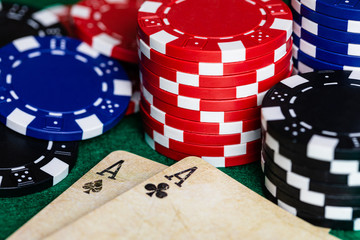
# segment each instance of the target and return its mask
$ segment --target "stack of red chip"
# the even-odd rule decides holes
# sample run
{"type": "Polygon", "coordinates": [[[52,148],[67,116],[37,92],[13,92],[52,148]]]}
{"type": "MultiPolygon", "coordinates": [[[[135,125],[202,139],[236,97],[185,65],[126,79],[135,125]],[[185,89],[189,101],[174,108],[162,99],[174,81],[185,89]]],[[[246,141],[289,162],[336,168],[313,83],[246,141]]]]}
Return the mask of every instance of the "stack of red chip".
{"type": "MultiPolygon", "coordinates": [[[[136,64],[138,61],[136,42],[137,12],[143,0],[83,0],[72,6],[70,13],[73,23],[73,31],[76,36],[104,55],[108,56],[121,61],[136,64]]],[[[128,72],[133,83],[133,93],[127,113],[127,115],[137,112],[139,108],[140,94],[138,76],[128,72]]],[[[66,11],[66,7],[61,8],[53,8],[61,16],[66,11]]],[[[127,64],[126,68],[131,71],[135,68],[127,64]]]]}
{"type": "Polygon", "coordinates": [[[260,159],[260,107],[264,94],[275,84],[290,75],[292,70],[291,55],[292,41],[290,37],[292,32],[292,17],[290,9],[280,0],[249,0],[245,1],[231,0],[214,1],[206,0],[184,0],[180,1],[168,0],[145,1],[138,11],[138,50],[140,61],[140,78],[142,85],[141,111],[145,130],[145,139],[150,146],[167,157],[178,160],[190,155],[201,157],[217,167],[225,167],[246,164],[260,159]]]}

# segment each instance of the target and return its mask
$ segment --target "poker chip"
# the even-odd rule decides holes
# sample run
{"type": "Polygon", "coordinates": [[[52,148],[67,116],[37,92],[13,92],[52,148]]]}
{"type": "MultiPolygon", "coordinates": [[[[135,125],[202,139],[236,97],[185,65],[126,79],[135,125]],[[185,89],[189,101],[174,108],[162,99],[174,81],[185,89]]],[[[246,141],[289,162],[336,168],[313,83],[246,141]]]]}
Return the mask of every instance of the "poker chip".
{"type": "Polygon", "coordinates": [[[87,139],[100,135],[118,123],[127,109],[132,91],[131,83],[121,66],[113,60],[100,54],[92,49],[86,44],[77,40],[64,37],[37,37],[29,36],[16,40],[0,49],[1,62],[0,91],[0,121],[13,130],[21,134],[42,139],[57,141],[71,141],[87,139]]]}
{"type": "Polygon", "coordinates": [[[312,57],[308,55],[301,51],[298,47],[294,45],[293,48],[293,62],[297,62],[300,73],[304,73],[311,72],[318,70],[329,70],[327,69],[336,70],[348,70],[348,66],[342,66],[326,62],[312,57]],[[303,65],[301,69],[300,63],[302,63],[304,66],[303,65]],[[303,69],[305,68],[306,70],[303,69]]]}
{"type": "Polygon", "coordinates": [[[28,6],[15,3],[11,3],[1,2],[0,17],[1,32],[0,33],[1,37],[0,43],[0,47],[12,42],[14,40],[23,37],[33,35],[43,36],[48,35],[55,35],[57,36],[66,35],[67,33],[65,29],[60,22],[59,17],[51,11],[45,9],[41,10],[37,10],[28,6]]]}
{"type": "Polygon", "coordinates": [[[176,117],[163,111],[150,104],[143,100],[142,99],[140,106],[141,112],[145,112],[153,118],[160,122],[169,126],[192,132],[203,134],[215,134],[221,135],[241,133],[259,129],[260,125],[260,119],[257,118],[248,120],[219,123],[209,123],[197,122],[176,117]]]}
{"type": "Polygon", "coordinates": [[[237,111],[207,111],[193,110],[180,108],[174,105],[169,104],[155,97],[144,88],[142,88],[143,101],[148,103],[154,106],[162,111],[170,114],[176,117],[181,118],[187,120],[205,123],[216,123],[233,122],[238,121],[247,120],[252,117],[257,118],[259,113],[260,107],[255,107],[237,111]]]}
{"type": "Polygon", "coordinates": [[[201,134],[178,129],[175,128],[162,123],[153,118],[148,114],[144,111],[141,112],[142,115],[144,127],[149,129],[154,130],[168,138],[173,139],[180,142],[184,142],[192,144],[205,145],[231,145],[244,143],[253,141],[261,138],[261,133],[260,129],[258,129],[240,133],[223,135],[207,134],[201,134]]]}
{"type": "Polygon", "coordinates": [[[352,220],[352,218],[358,218],[359,214],[359,197],[347,196],[326,195],[324,194],[311,191],[301,190],[289,190],[289,186],[278,178],[275,173],[268,169],[266,163],[264,163],[264,170],[267,174],[265,178],[265,187],[271,194],[271,195],[279,200],[295,207],[301,211],[311,213],[315,216],[331,220],[352,220]],[[349,215],[349,210],[351,207],[351,212],[349,215]],[[297,193],[290,193],[295,192],[297,193]]]}
{"type": "Polygon", "coordinates": [[[292,27],[292,17],[290,9],[282,2],[277,0],[244,2],[223,1],[218,3],[210,2],[206,0],[189,0],[177,2],[168,0],[164,1],[145,1],[138,11],[138,32],[141,39],[151,48],[165,55],[184,60],[198,62],[226,63],[239,62],[253,58],[259,57],[279,47],[290,38],[292,27]]]}
{"type": "Polygon", "coordinates": [[[249,59],[245,61],[238,62],[222,63],[217,63],[197,62],[185,61],[167,56],[156,51],[152,49],[148,46],[141,39],[139,42],[139,50],[141,54],[140,58],[144,58],[144,56],[152,61],[169,68],[178,70],[185,73],[203,75],[217,76],[237,74],[244,72],[257,70],[272,64],[282,61],[286,60],[286,53],[288,53],[291,48],[292,44],[292,40],[290,39],[278,48],[273,52],[265,55],[261,57],[249,59]]]}
{"type": "Polygon", "coordinates": [[[313,45],[303,39],[300,39],[299,45],[299,49],[303,52],[312,57],[321,60],[340,65],[356,66],[360,66],[360,57],[358,56],[352,56],[339,54],[324,50],[313,45]]]}
{"type": "Polygon", "coordinates": [[[267,133],[263,133],[267,136],[264,136],[265,140],[263,143],[263,150],[267,155],[269,159],[282,169],[297,175],[302,176],[301,178],[307,178],[315,180],[319,182],[340,183],[349,186],[359,186],[359,173],[358,162],[355,160],[337,159],[330,162],[327,162],[312,158],[307,158],[293,152],[277,142],[278,146],[274,148],[275,140],[267,133]],[[269,143],[273,141],[273,144],[269,143]],[[312,166],[308,167],[305,166],[312,166]]]}
{"type": "MultiPolygon", "coordinates": [[[[260,157],[259,153],[254,153],[256,154],[246,154],[238,156],[232,157],[219,157],[199,156],[198,154],[194,155],[200,157],[211,164],[216,167],[230,167],[247,164],[250,163],[257,161],[261,158],[260,157]]],[[[184,158],[189,156],[190,155],[186,154],[172,150],[172,149],[165,147],[158,143],[153,140],[150,136],[145,133],[145,140],[148,145],[153,149],[162,154],[174,160],[178,161],[184,159],[184,158]]]]}
{"type": "MultiPolygon", "coordinates": [[[[357,108],[356,99],[360,91],[358,83],[360,76],[358,71],[339,71],[328,70],[295,75],[283,80],[270,89],[264,97],[261,113],[262,138],[262,165],[265,176],[265,186],[269,193],[272,201],[280,205],[285,204],[284,209],[310,222],[323,227],[330,226],[337,221],[344,221],[348,223],[336,227],[344,230],[349,229],[356,229],[351,223],[356,222],[360,215],[360,147],[358,139],[357,108]]],[[[298,55],[297,66],[301,69],[300,55],[298,55]]]]}
{"type": "Polygon", "coordinates": [[[213,146],[203,145],[199,145],[181,142],[169,138],[159,133],[154,130],[148,129],[145,128],[147,134],[157,143],[163,146],[171,149],[175,151],[180,152],[187,154],[191,156],[195,156],[202,155],[200,156],[221,157],[227,157],[238,156],[243,155],[248,153],[252,154],[253,153],[259,152],[261,145],[261,141],[257,140],[250,142],[240,144],[226,145],[213,146]]]}
{"type": "Polygon", "coordinates": [[[0,169],[1,180],[0,185],[0,197],[11,197],[20,196],[37,192],[55,185],[64,179],[69,173],[76,161],[78,144],[77,142],[55,142],[31,138],[24,136],[13,131],[0,124],[0,154],[1,158],[0,169]]]}
{"type": "Polygon", "coordinates": [[[276,204],[283,209],[293,214],[294,215],[299,217],[314,225],[321,226],[327,228],[345,230],[353,231],[357,231],[360,229],[358,226],[358,218],[354,220],[350,221],[342,220],[331,220],[319,217],[320,216],[314,216],[314,214],[313,214],[299,210],[291,205],[282,201],[271,194],[270,191],[265,188],[263,191],[266,197],[271,201],[276,204]]]}
{"type": "Polygon", "coordinates": [[[312,199],[302,199],[302,201],[316,205],[323,205],[323,195],[329,195],[328,198],[333,199],[330,204],[344,205],[347,206],[353,204],[350,202],[344,200],[347,198],[351,200],[349,201],[354,201],[360,188],[357,186],[353,186],[343,185],[335,183],[329,183],[316,181],[309,178],[304,177],[300,175],[285,171],[270,161],[265,161],[265,169],[270,172],[268,173],[265,171],[268,178],[274,179],[282,189],[292,196],[305,192],[300,195],[302,196],[306,196],[306,194],[316,196],[312,199]],[[305,181],[299,181],[299,179],[303,179],[305,181]],[[297,181],[293,180],[297,177],[297,181]],[[329,196],[334,196],[332,198],[329,196]]]}
{"type": "Polygon", "coordinates": [[[327,69],[336,70],[356,70],[356,71],[360,70],[360,67],[348,66],[345,65],[343,66],[338,65],[323,61],[312,57],[303,52],[294,45],[293,48],[293,61],[298,63],[298,70],[302,73],[312,72],[318,70],[329,70],[327,69]]]}
{"type": "Polygon", "coordinates": [[[299,15],[295,12],[293,13],[294,19],[294,21],[298,24],[304,29],[311,33],[320,37],[335,41],[347,43],[352,43],[359,44],[360,42],[360,37],[358,33],[348,32],[346,32],[331,28],[323,26],[306,18],[306,17],[299,15]]]}
{"type": "Polygon", "coordinates": [[[328,205],[324,207],[319,207],[313,206],[309,204],[305,204],[296,199],[291,197],[286,193],[279,188],[279,187],[272,183],[270,179],[266,178],[266,186],[271,195],[277,199],[277,200],[289,205],[295,208],[300,212],[306,213],[313,218],[319,218],[324,220],[341,221],[356,221],[359,217],[359,207],[339,206],[328,205]]]}
{"type": "MultiPolygon", "coordinates": [[[[299,73],[304,73],[319,70],[358,70],[360,66],[359,50],[360,42],[360,21],[347,16],[340,16],[330,10],[325,12],[318,12],[315,6],[319,1],[307,1],[291,0],[291,4],[294,20],[293,28],[294,30],[293,37],[294,45],[293,49],[298,48],[295,58],[300,62],[299,73]]],[[[349,3],[337,4],[328,2],[321,0],[326,5],[330,6],[333,10],[337,8],[341,12],[344,6],[350,7],[349,3]]]]}
{"type": "Polygon", "coordinates": [[[280,73],[284,68],[289,67],[289,63],[292,55],[290,49],[284,58],[276,63],[271,64],[265,67],[258,69],[255,71],[246,71],[235,75],[213,76],[193,74],[190,74],[166,67],[150,60],[143,54],[139,55],[141,64],[152,72],[156,75],[166,79],[180,84],[198,87],[235,87],[241,85],[252,83],[260,82],[280,73]]]}
{"type": "Polygon", "coordinates": [[[97,0],[83,0],[72,6],[71,11],[71,15],[74,21],[75,31],[80,39],[84,41],[103,54],[114,58],[128,62],[137,63],[138,61],[136,50],[136,17],[140,1],[135,0],[123,1],[97,0]]]}
{"type": "Polygon", "coordinates": [[[301,70],[301,73],[312,72],[318,70],[329,70],[327,69],[336,70],[360,70],[360,67],[356,67],[352,66],[344,65],[343,66],[323,61],[324,60],[317,59],[305,53],[299,49],[294,44],[293,51],[294,53],[293,58],[297,59],[299,63],[300,62],[304,64],[303,69],[304,67],[307,71],[301,70]]]}
{"type": "MultiPolygon", "coordinates": [[[[265,187],[271,194],[274,197],[280,201],[292,206],[302,212],[307,213],[315,218],[318,218],[330,220],[351,221],[359,218],[359,206],[350,206],[348,205],[344,206],[334,205],[332,204],[321,207],[305,203],[298,199],[291,196],[286,192],[281,189],[278,185],[273,183],[278,181],[270,177],[265,177],[265,187]]],[[[315,194],[310,192],[306,195],[311,197],[311,195],[315,196],[315,194]]],[[[338,202],[344,203],[342,199],[337,199],[338,202]]],[[[356,202],[355,198],[353,201],[356,202]]]]}
{"type": "Polygon", "coordinates": [[[306,0],[308,1],[301,0],[301,3],[312,10],[323,14],[333,16],[337,18],[348,20],[360,20],[360,14],[359,16],[360,11],[359,6],[353,2],[347,1],[341,2],[341,4],[338,4],[340,3],[335,1],[319,0],[306,0]]]}
{"type": "Polygon", "coordinates": [[[169,93],[184,97],[205,99],[218,100],[244,98],[252,96],[256,97],[259,94],[266,91],[278,82],[283,79],[289,76],[290,71],[289,67],[285,67],[281,72],[267,79],[260,81],[256,82],[244,83],[235,87],[206,87],[197,87],[179,83],[174,82],[162,77],[156,75],[144,66],[142,65],[140,68],[141,79],[146,79],[145,83],[150,84],[153,86],[152,88],[156,87],[158,91],[169,93]]]}
{"type": "MultiPolygon", "coordinates": [[[[306,184],[312,181],[338,184],[342,184],[348,186],[359,186],[359,172],[356,172],[348,174],[333,174],[329,171],[324,171],[314,168],[308,168],[301,165],[300,161],[298,162],[296,161],[301,159],[294,160],[294,158],[288,158],[280,153],[272,150],[269,146],[263,146],[263,153],[264,157],[269,164],[270,165],[276,165],[275,168],[277,169],[276,173],[283,179],[287,179],[288,175],[295,178],[303,179],[305,180],[301,183],[303,188],[307,187],[306,184]]],[[[307,162],[306,164],[311,165],[310,161],[317,161],[314,159],[306,159],[302,162],[307,162]]]]}
{"type": "Polygon", "coordinates": [[[328,51],[345,55],[354,56],[360,56],[359,49],[360,49],[360,45],[359,44],[343,43],[333,41],[322,38],[312,34],[305,30],[301,28],[295,22],[294,24],[294,29],[298,28],[298,31],[294,31],[293,36],[294,45],[299,46],[300,46],[300,39],[302,39],[313,45],[317,46],[321,46],[321,48],[328,51]]]}
{"type": "Polygon", "coordinates": [[[156,98],[167,103],[177,107],[180,109],[185,109],[197,111],[208,111],[212,112],[221,111],[234,111],[238,110],[247,109],[261,105],[262,95],[254,95],[243,98],[232,99],[209,100],[205,99],[195,98],[178,95],[167,92],[156,87],[147,81],[143,81],[142,86],[144,94],[148,95],[156,96],[156,98]]]}
{"type": "Polygon", "coordinates": [[[360,33],[360,21],[354,20],[350,20],[334,17],[328,12],[325,14],[318,12],[312,10],[305,5],[307,3],[301,3],[300,1],[296,0],[291,0],[291,6],[294,11],[298,14],[305,17],[310,20],[326,27],[327,27],[339,30],[346,32],[360,33]]]}
{"type": "Polygon", "coordinates": [[[356,100],[358,93],[357,83],[360,76],[357,71],[320,71],[322,72],[308,73],[298,76],[293,76],[282,81],[273,87],[267,94],[263,101],[261,120],[263,128],[278,140],[280,135],[281,142],[287,141],[288,147],[307,156],[325,160],[326,161],[342,158],[352,159],[360,154],[360,149],[356,143],[355,138],[358,131],[356,121],[357,111],[348,111],[349,104],[353,104],[353,110],[357,108],[356,100]],[[344,118],[353,120],[354,124],[341,122],[344,118]],[[337,99],[345,98],[345,96],[351,99],[351,101],[337,101],[337,99]],[[332,113],[336,110],[339,115],[335,116],[332,113]],[[331,106],[332,112],[326,110],[331,106]],[[323,141],[329,143],[322,146],[323,141]]]}
{"type": "Polygon", "coordinates": [[[141,99],[140,107],[144,128],[153,149],[172,159],[178,160],[182,157],[192,155],[204,157],[216,166],[234,166],[249,163],[260,159],[260,108],[263,97],[271,87],[292,74],[292,64],[291,60],[293,43],[291,38],[292,18],[290,9],[281,0],[243,2],[223,1],[219,4],[203,0],[197,1],[193,0],[175,1],[145,1],[139,9],[137,40],[140,65],[141,99]],[[220,164],[213,160],[214,157],[222,159],[220,164]],[[246,155],[252,156],[245,160],[246,155]]]}
{"type": "MultiPolygon", "coordinates": [[[[348,177],[346,183],[346,184],[351,185],[357,185],[357,181],[359,170],[359,161],[355,160],[347,159],[335,159],[331,161],[325,161],[314,158],[305,157],[292,151],[288,149],[282,144],[274,139],[268,132],[263,132],[263,149],[268,155],[272,157],[273,161],[275,162],[284,169],[288,171],[293,170],[293,165],[301,165],[305,169],[307,169],[302,171],[308,171],[310,170],[307,166],[311,166],[311,170],[315,170],[317,173],[321,172],[327,175],[328,174],[336,175],[336,179],[332,182],[339,182],[344,183],[338,178],[342,175],[346,175],[348,177]]],[[[312,179],[315,176],[311,175],[312,179]]]]}

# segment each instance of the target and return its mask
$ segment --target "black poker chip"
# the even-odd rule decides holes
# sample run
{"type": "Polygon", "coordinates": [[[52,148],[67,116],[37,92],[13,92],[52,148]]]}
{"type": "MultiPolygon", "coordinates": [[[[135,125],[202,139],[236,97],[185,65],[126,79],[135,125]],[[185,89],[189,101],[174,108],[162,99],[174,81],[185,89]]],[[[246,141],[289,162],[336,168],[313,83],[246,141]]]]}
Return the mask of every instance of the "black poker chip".
{"type": "Polygon", "coordinates": [[[277,198],[275,197],[264,187],[263,190],[264,194],[266,197],[268,199],[272,202],[285,210],[302,219],[310,223],[315,225],[333,229],[338,230],[343,230],[354,231],[358,230],[357,224],[357,220],[332,220],[317,216],[313,214],[299,210],[292,206],[288,204],[286,204],[277,198]]]}
{"type": "Polygon", "coordinates": [[[297,210],[302,212],[307,213],[315,218],[317,217],[326,219],[331,220],[347,220],[349,221],[360,217],[360,207],[356,206],[340,206],[331,204],[322,206],[315,206],[311,204],[305,203],[305,202],[293,197],[279,187],[274,182],[273,176],[267,175],[265,179],[265,187],[271,194],[285,205],[287,205],[297,209],[297,210]]]}
{"type": "Polygon", "coordinates": [[[276,138],[262,128],[262,138],[263,148],[269,153],[274,154],[275,152],[280,154],[283,157],[291,160],[292,163],[309,168],[320,171],[324,171],[329,173],[338,174],[348,174],[360,172],[360,161],[355,158],[351,159],[346,159],[336,158],[329,160],[325,160],[314,157],[310,157],[304,154],[301,154],[291,149],[293,146],[293,144],[286,142],[282,142],[277,138],[276,138]]]}
{"type": "Polygon", "coordinates": [[[319,71],[293,76],[286,79],[275,85],[272,89],[268,91],[264,98],[262,108],[262,125],[264,129],[281,142],[286,144],[288,149],[300,154],[313,158],[329,161],[335,159],[360,159],[360,103],[360,86],[359,82],[360,78],[360,72],[356,71],[319,71]]]}
{"type": "Polygon", "coordinates": [[[263,151],[267,156],[266,160],[276,165],[286,165],[285,159],[291,159],[291,163],[285,168],[279,168],[284,172],[288,171],[305,177],[315,181],[327,183],[332,184],[340,184],[346,186],[351,186],[351,173],[346,174],[332,173],[331,165],[327,164],[328,167],[318,168],[314,166],[315,159],[308,159],[300,155],[292,154],[284,154],[284,152],[287,153],[282,146],[278,153],[277,153],[272,149],[265,143],[263,143],[263,151]],[[296,158],[298,160],[293,160],[296,158]]]}
{"type": "Polygon", "coordinates": [[[65,178],[76,163],[78,147],[78,142],[56,142],[37,139],[22,135],[9,129],[0,123],[0,197],[9,197],[20,196],[44,190],[58,183],[65,178]]]}
{"type": "MultiPolygon", "coordinates": [[[[360,207],[360,194],[355,194],[351,192],[351,187],[344,186],[332,184],[329,184],[325,187],[328,187],[327,192],[317,191],[312,189],[312,185],[313,183],[321,185],[325,185],[324,183],[314,182],[313,181],[309,183],[309,188],[301,188],[297,186],[297,182],[294,182],[296,178],[283,172],[284,173],[279,173],[279,168],[274,164],[269,163],[268,159],[265,160],[264,167],[264,172],[267,178],[281,190],[285,193],[292,198],[296,199],[302,204],[308,204],[311,208],[311,206],[318,207],[324,207],[329,205],[334,206],[343,206],[360,207]],[[334,191],[330,192],[331,186],[334,186],[334,191]],[[341,187],[343,192],[339,191],[341,187]]],[[[308,179],[304,178],[304,182],[308,179]]],[[[299,178],[302,176],[298,176],[299,178]]]]}
{"type": "Polygon", "coordinates": [[[5,45],[11,42],[16,39],[26,36],[39,36],[54,35],[59,36],[68,35],[65,29],[60,22],[58,17],[54,13],[49,10],[45,9],[41,10],[37,10],[29,6],[15,3],[7,3],[1,2],[0,4],[1,8],[0,13],[0,47],[5,45]]]}
{"type": "Polygon", "coordinates": [[[270,89],[264,97],[261,113],[262,137],[262,166],[265,176],[264,186],[267,198],[291,213],[315,225],[337,229],[359,231],[360,227],[358,223],[360,216],[360,77],[360,71],[338,71],[328,70],[295,75],[283,80],[270,89]]]}

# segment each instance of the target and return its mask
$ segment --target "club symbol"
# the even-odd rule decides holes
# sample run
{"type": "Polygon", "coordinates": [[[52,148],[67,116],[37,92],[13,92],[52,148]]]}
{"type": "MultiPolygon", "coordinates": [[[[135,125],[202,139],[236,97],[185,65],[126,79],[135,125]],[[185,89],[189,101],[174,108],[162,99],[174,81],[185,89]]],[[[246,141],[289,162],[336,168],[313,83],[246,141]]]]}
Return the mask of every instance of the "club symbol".
{"type": "Polygon", "coordinates": [[[168,188],[169,190],[169,185],[165,183],[159,183],[157,187],[153,184],[147,184],[145,187],[146,190],[151,191],[145,194],[149,195],[151,198],[155,192],[156,197],[161,198],[163,198],[167,196],[168,194],[165,192],[168,188]]]}
{"type": "Polygon", "coordinates": [[[102,189],[102,180],[95,180],[97,181],[85,183],[83,187],[81,187],[87,191],[84,191],[84,193],[90,194],[90,192],[92,192],[96,193],[101,191],[102,189]]]}

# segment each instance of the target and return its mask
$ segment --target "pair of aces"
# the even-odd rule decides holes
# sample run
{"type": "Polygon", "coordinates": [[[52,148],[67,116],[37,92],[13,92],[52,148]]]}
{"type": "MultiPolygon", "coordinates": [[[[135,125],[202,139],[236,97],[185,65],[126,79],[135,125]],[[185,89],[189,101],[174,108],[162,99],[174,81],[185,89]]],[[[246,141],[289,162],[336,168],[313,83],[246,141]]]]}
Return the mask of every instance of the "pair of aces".
{"type": "Polygon", "coordinates": [[[110,154],[56,199],[12,235],[9,239],[166,239],[321,239],[336,239],[328,234],[328,230],[315,227],[288,213],[250,190],[200,158],[189,157],[169,167],[127,152],[117,151],[110,154]]]}

